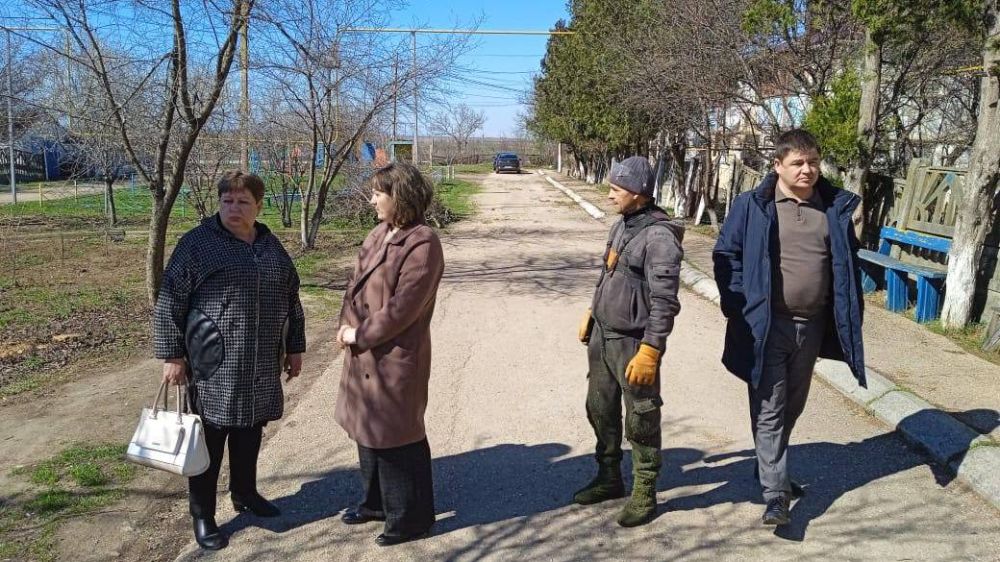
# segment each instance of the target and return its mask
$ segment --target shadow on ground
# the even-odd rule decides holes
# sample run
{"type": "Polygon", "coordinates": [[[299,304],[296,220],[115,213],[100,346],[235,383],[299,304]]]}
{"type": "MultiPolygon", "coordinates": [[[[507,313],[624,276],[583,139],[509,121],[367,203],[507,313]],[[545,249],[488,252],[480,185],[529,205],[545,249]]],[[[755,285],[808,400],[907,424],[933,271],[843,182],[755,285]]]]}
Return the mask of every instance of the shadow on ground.
{"type": "MultiPolygon", "coordinates": [[[[596,466],[590,454],[563,458],[571,448],[558,442],[535,445],[505,444],[433,459],[437,520],[433,534],[440,535],[466,528],[522,519],[570,506],[573,492],[589,480],[596,466]]],[[[792,445],[789,455],[795,478],[806,486],[807,495],[793,504],[792,524],[776,529],[776,536],[793,541],[804,541],[809,524],[826,513],[839,498],[870,483],[919,466],[927,466],[939,486],[947,486],[953,479],[952,473],[908,447],[894,430],[859,441],[842,444],[825,442],[792,445]]],[[[689,487],[709,488],[701,493],[673,497],[659,505],[659,512],[696,510],[725,504],[760,503],[759,487],[752,478],[754,462],[752,449],[710,456],[695,448],[669,448],[662,451],[663,465],[657,489],[679,491],[689,487]]],[[[302,485],[295,494],[274,500],[284,513],[276,519],[261,519],[243,513],[223,526],[224,531],[232,534],[255,525],[278,534],[333,517],[356,502],[362,492],[355,470],[335,470],[302,485]]],[[[901,425],[922,423],[919,417],[939,415],[937,410],[926,410],[902,421],[901,425]]],[[[998,419],[995,411],[968,411],[966,415],[998,419]]],[[[904,513],[908,509],[893,498],[892,507],[904,513]]],[[[608,504],[609,521],[619,506],[608,504]]],[[[623,472],[630,472],[627,454],[623,472]]]]}
{"type": "MultiPolygon", "coordinates": [[[[793,505],[791,525],[776,528],[775,534],[782,538],[798,541],[804,540],[809,523],[823,515],[843,495],[876,480],[923,465],[929,468],[937,484],[943,487],[953,482],[954,474],[922,454],[916,454],[909,450],[898,431],[891,431],[859,441],[842,444],[824,442],[795,445],[790,448],[789,455],[793,478],[806,486],[807,494],[793,505]]],[[[684,485],[717,483],[721,484],[709,492],[666,501],[667,510],[691,510],[724,503],[747,501],[761,502],[757,485],[752,476],[755,465],[754,451],[750,449],[733,453],[703,458],[706,465],[672,477],[684,485]],[[712,466],[733,459],[740,459],[718,466],[712,466]]],[[[933,422],[942,412],[938,410],[924,410],[901,420],[900,427],[920,427],[933,422]]],[[[961,414],[979,419],[993,419],[994,425],[982,433],[987,434],[996,427],[998,412],[991,410],[970,410],[961,414]]],[[[959,465],[970,445],[971,441],[956,446],[959,465]]]]}

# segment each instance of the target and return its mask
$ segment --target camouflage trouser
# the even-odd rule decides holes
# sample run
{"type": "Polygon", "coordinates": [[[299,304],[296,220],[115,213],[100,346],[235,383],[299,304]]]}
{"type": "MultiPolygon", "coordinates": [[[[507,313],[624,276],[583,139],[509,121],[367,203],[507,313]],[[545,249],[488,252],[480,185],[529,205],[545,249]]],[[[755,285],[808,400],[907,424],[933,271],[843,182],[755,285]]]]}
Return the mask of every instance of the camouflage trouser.
{"type": "Polygon", "coordinates": [[[659,450],[661,445],[660,408],[663,404],[659,390],[660,386],[659,373],[653,385],[631,386],[625,378],[626,367],[637,351],[641,341],[631,337],[606,332],[595,322],[588,346],[589,371],[588,378],[588,392],[586,406],[588,418],[597,438],[596,459],[599,464],[617,465],[623,457],[621,445],[623,429],[622,424],[622,401],[625,405],[625,435],[632,447],[633,472],[636,478],[655,480],[661,464],[659,450]]]}

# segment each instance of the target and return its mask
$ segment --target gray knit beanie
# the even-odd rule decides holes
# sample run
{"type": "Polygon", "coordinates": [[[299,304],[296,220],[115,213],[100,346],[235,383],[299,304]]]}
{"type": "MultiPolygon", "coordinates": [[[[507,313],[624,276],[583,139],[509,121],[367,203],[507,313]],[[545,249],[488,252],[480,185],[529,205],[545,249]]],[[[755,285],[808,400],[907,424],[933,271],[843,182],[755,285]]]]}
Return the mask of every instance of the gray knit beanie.
{"type": "Polygon", "coordinates": [[[625,190],[652,198],[654,189],[654,173],[646,157],[639,156],[632,156],[616,164],[612,169],[609,179],[610,183],[625,190]]]}

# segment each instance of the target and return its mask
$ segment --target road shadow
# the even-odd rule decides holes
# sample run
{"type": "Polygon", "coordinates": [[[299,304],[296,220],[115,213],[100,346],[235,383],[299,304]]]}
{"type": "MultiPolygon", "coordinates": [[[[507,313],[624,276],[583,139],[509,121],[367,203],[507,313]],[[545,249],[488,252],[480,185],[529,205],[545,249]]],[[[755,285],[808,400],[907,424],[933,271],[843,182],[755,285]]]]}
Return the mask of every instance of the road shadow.
{"type": "MultiPolygon", "coordinates": [[[[573,493],[593,477],[596,465],[591,454],[566,457],[571,447],[558,442],[533,445],[503,444],[433,459],[437,520],[432,534],[439,535],[470,527],[527,517],[571,506],[573,493]]],[[[802,541],[811,522],[826,513],[839,498],[872,482],[920,466],[928,466],[939,486],[947,486],[955,476],[946,468],[907,446],[896,429],[858,441],[843,444],[826,442],[791,445],[788,455],[795,479],[806,486],[807,495],[793,503],[791,524],[775,529],[775,536],[794,541],[802,541]]],[[[755,462],[753,449],[710,456],[695,448],[668,448],[662,451],[663,466],[656,486],[659,491],[716,485],[706,492],[673,498],[658,505],[658,513],[699,509],[723,504],[762,503],[759,486],[752,476],[755,462]]],[[[268,520],[243,513],[223,525],[223,531],[233,534],[252,526],[282,533],[333,517],[357,503],[362,492],[357,469],[336,469],[303,484],[297,492],[273,501],[282,511],[282,516],[268,520]]],[[[928,409],[903,420],[900,427],[921,426],[942,412],[928,409]]],[[[969,411],[964,414],[983,419],[997,419],[996,411],[969,411]]],[[[632,472],[628,453],[621,468],[626,476],[632,472]]],[[[620,505],[608,504],[608,517],[613,518],[620,505]]],[[[959,462],[972,441],[957,448],[959,462]]]]}
{"type": "MultiPolygon", "coordinates": [[[[594,463],[591,456],[580,456],[557,460],[571,451],[569,446],[557,442],[537,445],[504,444],[433,459],[433,475],[435,486],[435,507],[438,517],[433,534],[441,534],[467,527],[532,515],[564,507],[569,504],[573,491],[591,476],[594,463]]],[[[247,514],[241,514],[221,527],[225,533],[236,533],[252,525],[280,533],[336,516],[345,509],[356,505],[362,493],[358,471],[352,468],[331,471],[314,480],[304,483],[296,493],[272,501],[282,510],[282,516],[270,520],[247,514]]]]}
{"type": "MultiPolygon", "coordinates": [[[[774,535],[788,540],[803,541],[810,522],[825,514],[839,498],[874,481],[920,466],[928,466],[937,484],[943,487],[951,483],[955,476],[951,470],[939,464],[923,453],[906,444],[900,430],[925,427],[935,424],[945,412],[934,409],[928,409],[904,418],[896,429],[859,441],[842,444],[822,442],[793,445],[789,447],[789,464],[793,478],[806,487],[806,495],[794,502],[791,512],[792,522],[788,525],[775,528],[774,535]]],[[[679,486],[720,484],[709,492],[669,500],[666,505],[667,510],[692,510],[727,503],[749,502],[762,503],[758,482],[752,477],[756,462],[753,449],[703,458],[705,465],[677,475],[666,474],[668,487],[679,486]],[[725,461],[732,461],[718,466],[711,466],[725,461]]],[[[995,410],[967,410],[961,415],[981,420],[992,420],[992,427],[982,427],[983,435],[997,427],[998,414],[995,410]]],[[[971,435],[967,441],[953,442],[951,461],[960,465],[973,440],[971,435]]]]}

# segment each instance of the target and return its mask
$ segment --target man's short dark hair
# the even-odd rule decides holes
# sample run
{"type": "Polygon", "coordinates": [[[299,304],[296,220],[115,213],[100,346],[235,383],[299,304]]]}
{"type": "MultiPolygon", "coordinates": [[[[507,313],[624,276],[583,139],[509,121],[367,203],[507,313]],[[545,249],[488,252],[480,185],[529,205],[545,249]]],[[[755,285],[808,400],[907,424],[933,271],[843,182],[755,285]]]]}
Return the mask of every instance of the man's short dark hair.
{"type": "Polygon", "coordinates": [[[780,134],[775,141],[774,155],[774,159],[778,161],[783,161],[786,156],[793,150],[803,152],[815,151],[818,155],[822,152],[817,141],[813,135],[804,129],[792,129],[780,134]]]}
{"type": "Polygon", "coordinates": [[[253,174],[246,173],[241,171],[231,171],[224,174],[217,185],[218,195],[220,198],[226,193],[231,191],[236,192],[245,190],[251,194],[256,202],[261,202],[264,196],[265,188],[264,184],[261,178],[253,174]]]}

